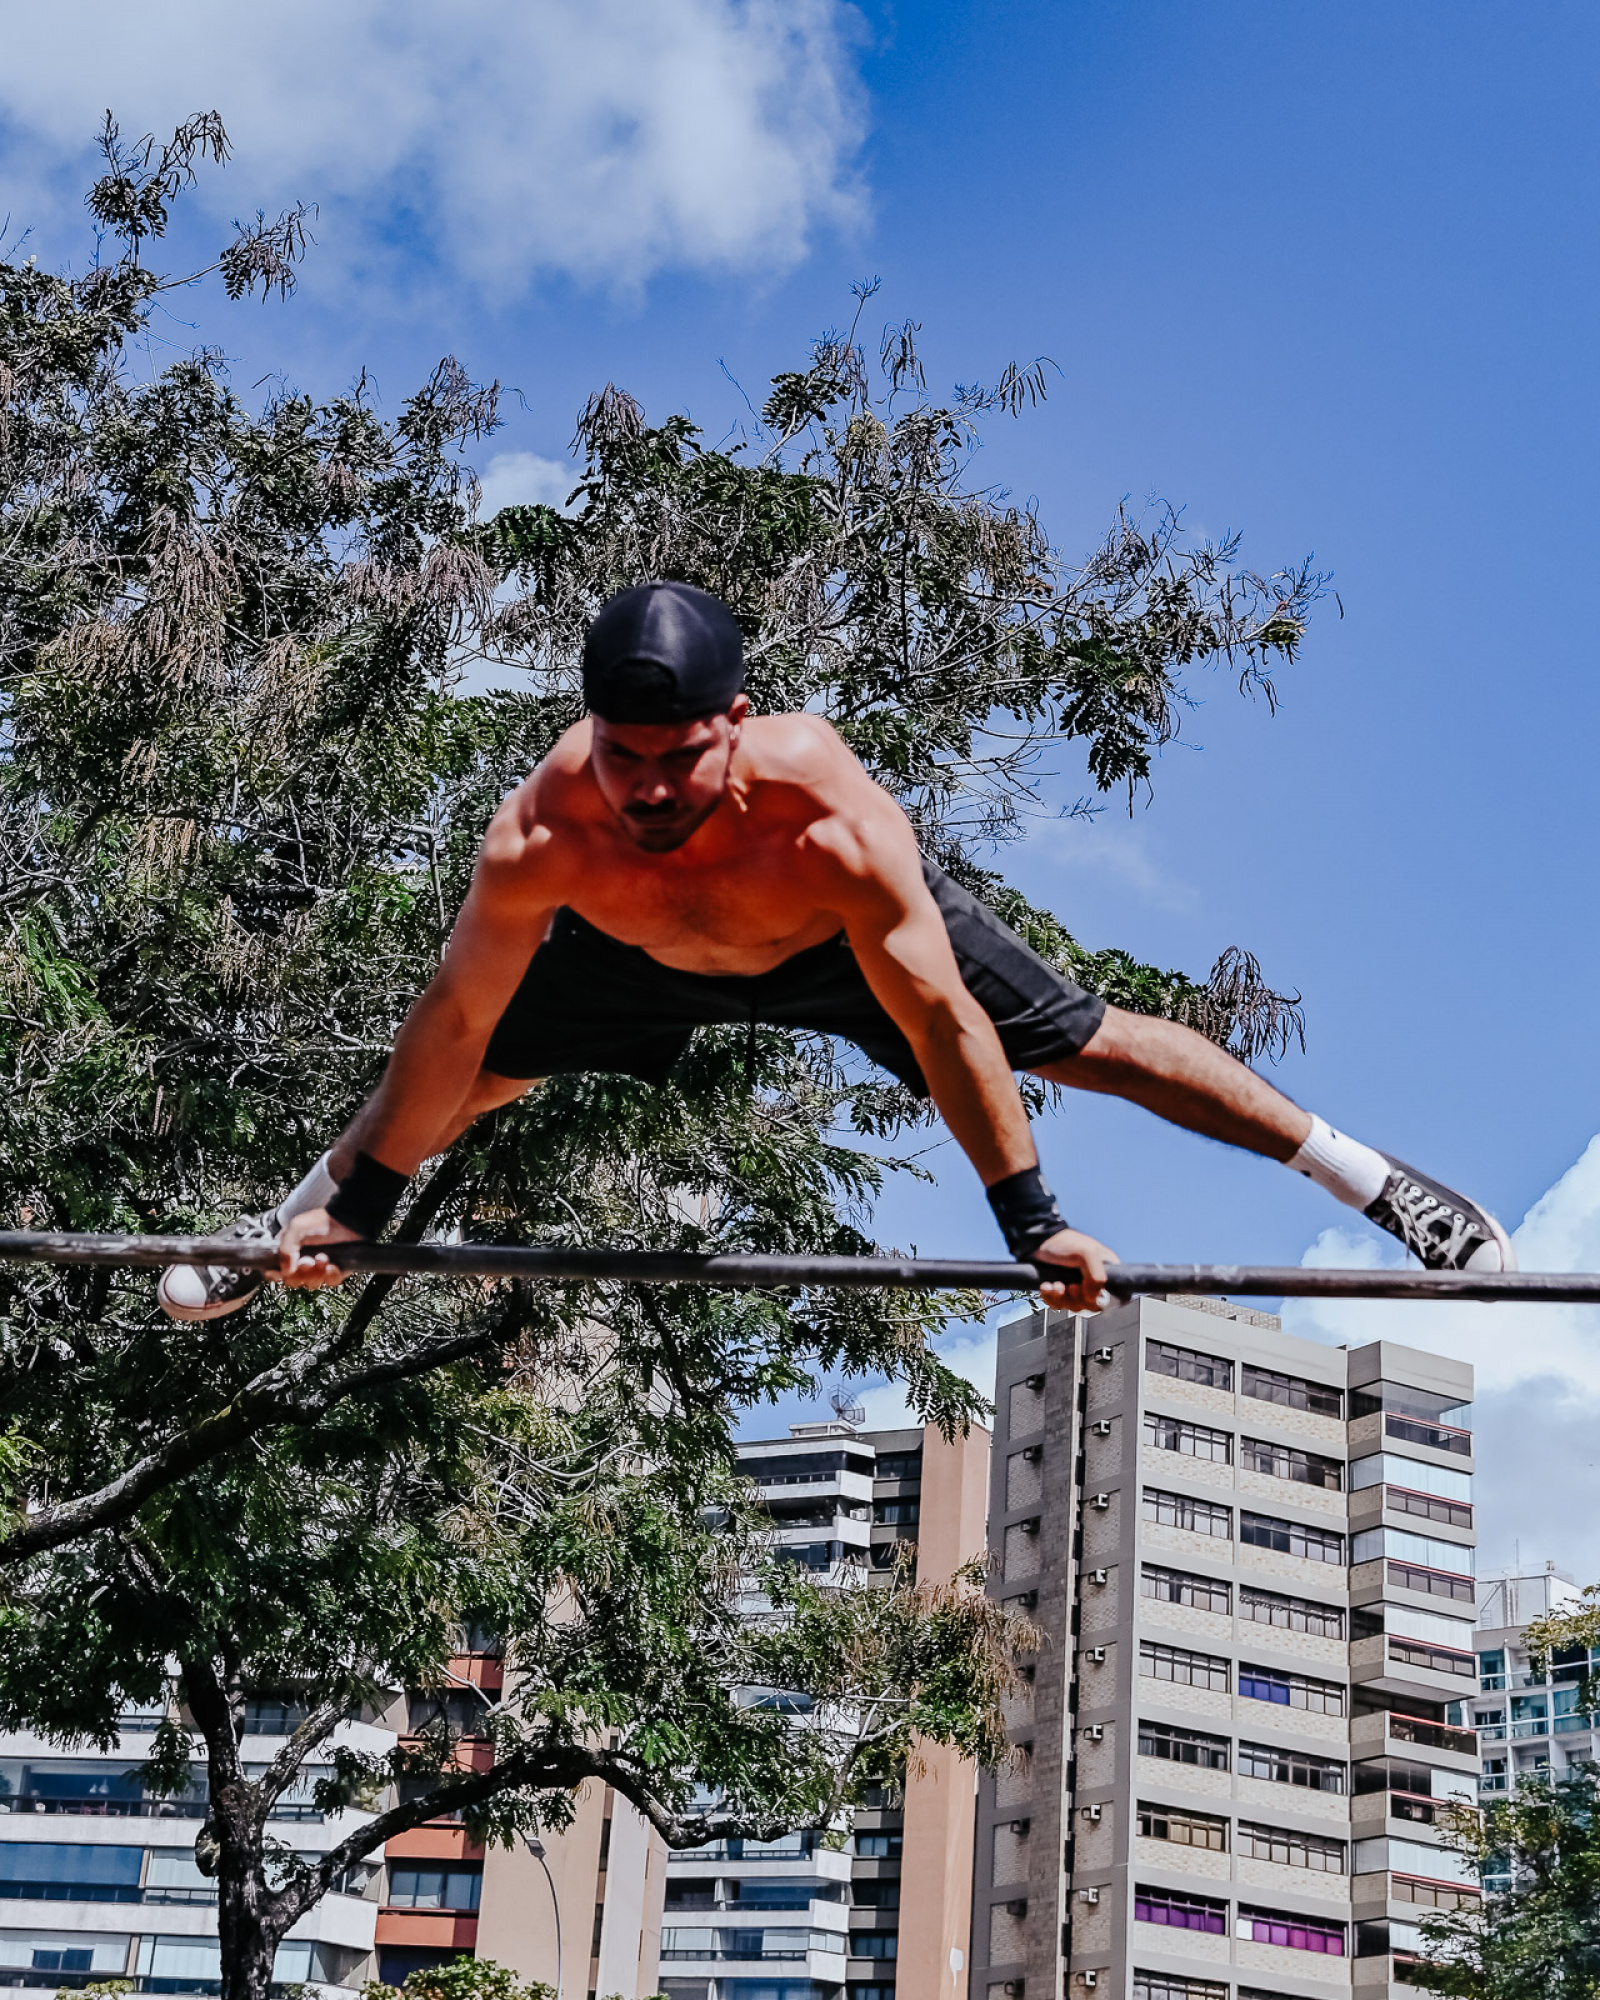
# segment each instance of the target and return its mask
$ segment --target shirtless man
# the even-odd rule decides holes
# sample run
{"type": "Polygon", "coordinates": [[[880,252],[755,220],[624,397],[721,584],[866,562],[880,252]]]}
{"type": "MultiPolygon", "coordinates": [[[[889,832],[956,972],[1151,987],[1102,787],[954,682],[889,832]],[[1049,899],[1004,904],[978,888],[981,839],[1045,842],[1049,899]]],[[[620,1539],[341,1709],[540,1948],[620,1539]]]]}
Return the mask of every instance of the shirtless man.
{"type": "MultiPolygon", "coordinates": [[[[241,1240],[277,1240],[286,1284],[337,1284],[343,1274],[305,1245],[378,1235],[419,1167],[483,1115],[558,1071],[612,1070],[662,1082],[698,1025],[759,1021],[841,1035],[932,1100],[979,1175],[1012,1255],[1060,1268],[1040,1297],[1056,1308],[1093,1307],[1113,1253],[1064,1222],[1044,1181],[1013,1070],[1134,1101],[1177,1124],[1290,1165],[1373,1218],[1433,1268],[1513,1269],[1515,1259],[1503,1229],[1482,1207],[1325,1125],[1195,1031],[1120,1010],[1070,983],[918,851],[908,820],[819,717],[749,715],[739,627],[717,598],[668,581],[625,591],[604,605],[585,639],[584,684],[588,713],[497,811],[439,971],[406,1017],[381,1084],[328,1154],[276,1209],[233,1225],[241,1240]]],[[[240,1309],[261,1286],[258,1273],[172,1267],[161,1278],[161,1304],[176,1319],[208,1319],[240,1309]]]]}

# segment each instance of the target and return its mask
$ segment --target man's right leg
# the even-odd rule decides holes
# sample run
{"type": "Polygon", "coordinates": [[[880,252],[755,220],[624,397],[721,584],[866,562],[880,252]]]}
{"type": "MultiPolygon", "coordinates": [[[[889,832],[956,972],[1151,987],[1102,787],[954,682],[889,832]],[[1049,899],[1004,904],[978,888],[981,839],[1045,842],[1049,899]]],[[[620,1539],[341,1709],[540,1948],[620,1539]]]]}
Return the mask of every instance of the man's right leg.
{"type": "MultiPolygon", "coordinates": [[[[353,1164],[361,1143],[365,1106],[330,1149],[272,1211],[241,1216],[219,1235],[242,1243],[274,1243],[292,1217],[326,1205],[353,1164]]],[[[260,1291],[264,1282],[261,1272],[216,1266],[171,1266],[164,1269],[157,1292],[160,1304],[169,1317],[181,1321],[211,1320],[239,1311],[260,1291]]],[[[433,1150],[441,1154],[480,1117],[526,1094],[540,1079],[516,1080],[481,1070],[471,1093],[433,1150]]]]}

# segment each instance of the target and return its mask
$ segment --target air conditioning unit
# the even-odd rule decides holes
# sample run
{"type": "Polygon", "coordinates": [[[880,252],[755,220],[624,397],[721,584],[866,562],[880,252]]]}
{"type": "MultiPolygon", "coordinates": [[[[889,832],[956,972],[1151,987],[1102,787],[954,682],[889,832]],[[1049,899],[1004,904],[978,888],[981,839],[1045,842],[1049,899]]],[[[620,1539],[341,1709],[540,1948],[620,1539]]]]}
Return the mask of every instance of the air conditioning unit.
{"type": "Polygon", "coordinates": [[[1091,1431],[1094,1436],[1101,1438],[1109,1438],[1112,1433],[1112,1422],[1108,1419],[1101,1419],[1095,1421],[1091,1427],[1091,1431]]]}
{"type": "Polygon", "coordinates": [[[1111,1496],[1109,1492],[1100,1491],[1091,1496],[1089,1504],[1098,1511],[1108,1511],[1111,1504],[1111,1496]]]}
{"type": "Polygon", "coordinates": [[[1082,1816],[1094,1823],[1100,1823],[1103,1817],[1103,1807],[1097,1803],[1080,1808],[1082,1816]]]}
{"type": "Polygon", "coordinates": [[[1090,1905],[1098,1905],[1100,1898],[1100,1891],[1098,1887],[1086,1887],[1077,1891],[1078,1899],[1090,1905]]]}
{"type": "Polygon", "coordinates": [[[1009,1831],[1014,1835],[1019,1837],[1026,1836],[1029,1832],[1031,1823],[1028,1818],[1020,1818],[1009,1821],[1009,1831]]]}
{"type": "Polygon", "coordinates": [[[1025,1448],[1020,1455],[1029,1465],[1037,1465],[1042,1460],[1043,1452],[1043,1446],[1036,1444],[1025,1448]]]}
{"type": "Polygon", "coordinates": [[[1088,1580],[1092,1583],[1099,1586],[1107,1586],[1109,1574],[1107,1569],[1102,1567],[1091,1570],[1088,1580]]]}
{"type": "Polygon", "coordinates": [[[1034,1393],[1040,1393],[1044,1389],[1046,1378],[1043,1373],[1035,1373],[1024,1378],[1024,1386],[1034,1393]]]}
{"type": "Polygon", "coordinates": [[[1106,1649],[1102,1646],[1097,1646],[1086,1649],[1082,1657],[1089,1663],[1093,1665],[1099,1665],[1104,1663],[1106,1656],[1106,1649]]]}
{"type": "Polygon", "coordinates": [[[1029,1537],[1035,1537],[1039,1534],[1041,1526],[1041,1517],[1030,1517],[1017,1524],[1022,1532],[1029,1537]]]}
{"type": "Polygon", "coordinates": [[[1088,1740],[1094,1742],[1101,1742],[1104,1737],[1104,1726],[1099,1724],[1083,1726],[1082,1735],[1088,1740]]]}
{"type": "Polygon", "coordinates": [[[1083,1985],[1087,1988],[1096,1988],[1099,1983],[1099,1971],[1092,1968],[1084,1971],[1079,1975],[1083,1985]]]}
{"type": "Polygon", "coordinates": [[[1005,1906],[1008,1914],[1015,1918],[1020,1919],[1026,1917],[1028,1907],[1027,1898],[1020,1898],[1009,1901],[1005,1906]]]}
{"type": "Polygon", "coordinates": [[[1102,1364],[1109,1364],[1114,1357],[1114,1349],[1109,1346],[1101,1346],[1093,1351],[1093,1359],[1102,1364]]]}

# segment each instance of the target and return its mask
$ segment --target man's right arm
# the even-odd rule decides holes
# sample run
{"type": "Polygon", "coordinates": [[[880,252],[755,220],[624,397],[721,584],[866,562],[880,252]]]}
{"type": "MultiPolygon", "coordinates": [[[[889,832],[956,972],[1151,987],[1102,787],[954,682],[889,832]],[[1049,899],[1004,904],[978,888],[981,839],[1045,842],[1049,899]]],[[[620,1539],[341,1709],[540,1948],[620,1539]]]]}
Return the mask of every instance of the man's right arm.
{"type": "MultiPolygon", "coordinates": [[[[519,985],[560,901],[547,830],[522,831],[520,799],[513,797],[495,817],[439,969],[407,1014],[380,1084],[331,1151],[330,1168],[342,1183],[361,1152],[391,1172],[408,1177],[447,1142],[475,1085],[493,1031],[519,985]]],[[[316,1210],[294,1218],[282,1236],[283,1271],[308,1279],[311,1267],[300,1260],[300,1243],[320,1239],[347,1240],[355,1235],[316,1210]]],[[[318,1269],[324,1282],[338,1274],[318,1269]]]]}

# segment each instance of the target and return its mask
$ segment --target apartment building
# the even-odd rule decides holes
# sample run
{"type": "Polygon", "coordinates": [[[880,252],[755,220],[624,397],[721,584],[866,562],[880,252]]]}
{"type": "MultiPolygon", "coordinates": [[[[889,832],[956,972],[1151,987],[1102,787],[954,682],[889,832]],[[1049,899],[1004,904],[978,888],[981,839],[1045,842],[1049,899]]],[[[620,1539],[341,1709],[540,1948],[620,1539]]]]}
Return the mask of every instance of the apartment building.
{"type": "MultiPolygon", "coordinates": [[[[392,1839],[381,1853],[355,1868],[293,1932],[277,1954],[275,1981],[315,1983],[329,2000],[351,2000],[369,1978],[399,1985],[410,1972],[464,1955],[489,1957],[575,1996],[619,1993],[627,2000],[655,1994],[666,1849],[631,1806],[598,1784],[583,1789],[572,1826],[533,1851],[476,1846],[457,1819],[435,1822],[392,1839]]],[[[192,1848],[206,1806],[202,1782],[185,1798],[146,1794],[138,1776],[159,1712],[129,1711],[114,1751],[73,1755],[28,1737],[0,1736],[0,1990],[74,1988],[124,1977],[141,1993],[206,1996],[220,1991],[215,1884],[197,1869],[192,1848]]],[[[383,1709],[342,1725],[333,1742],[380,1755],[444,1714],[464,1735],[459,1757],[469,1767],[490,1754],[487,1742],[472,1740],[483,1713],[504,1694],[505,1667],[487,1646],[450,1663],[450,1692],[397,1697],[383,1709]]],[[[322,1768],[310,1768],[276,1808],[270,1833],[303,1854],[325,1853],[366,1816],[357,1813],[323,1816],[310,1801],[322,1768]]],[[[282,1700],[255,1700],[247,1707],[246,1768],[266,1766],[304,1711],[282,1700]]]]}
{"type": "MultiPolygon", "coordinates": [[[[802,1831],[777,1842],[731,1841],[669,1856],[662,1935],[661,1988],[675,2000],[954,2000],[966,1991],[975,1773],[969,1762],[929,1747],[901,1790],[884,1791],[837,1828],[802,1831]]],[[[757,1484],[782,1556],[837,1584],[888,1583],[896,1561],[909,1553],[919,1581],[943,1580],[983,1550],[989,1447],[987,1431],[948,1441],[934,1427],[872,1431],[843,1420],[794,1427],[786,1438],[750,1442],[739,1449],[742,1468],[757,1484]]]]}
{"type": "Polygon", "coordinates": [[[1534,1771],[1561,1775],[1575,1765],[1600,1761],[1600,1714],[1580,1706],[1585,1682],[1600,1675],[1600,1649],[1564,1648],[1537,1672],[1530,1665],[1526,1642],[1527,1626],[1536,1618],[1578,1602],[1581,1596],[1572,1578],[1550,1563],[1541,1572],[1497,1577],[1484,1583],[1477,1635],[1480,1697],[1470,1706],[1482,1756],[1481,1794],[1488,1796],[1513,1790],[1521,1777],[1534,1771]]]}
{"type": "MultiPolygon", "coordinates": [[[[210,1995],[220,1991],[215,1884],[199,1873],[192,1850],[206,1804],[201,1786],[185,1797],[153,1796],[139,1778],[158,1712],[129,1710],[113,1750],[72,1755],[38,1738],[0,1735],[0,1990],[75,1988],[127,1977],[141,1993],[210,1995]]],[[[279,1982],[308,1981],[349,1995],[371,1974],[383,1868],[376,1862],[356,1869],[291,1934],[278,1953],[275,1976],[279,1982]]],[[[322,1815],[310,1801],[310,1789],[323,1771],[312,1770],[277,1803],[270,1831],[285,1847],[316,1855],[339,1843],[361,1814],[322,1815]]],[[[268,1765],[299,1714],[279,1701],[250,1702],[242,1751],[247,1770],[268,1765]]],[[[367,1718],[344,1723],[336,1740],[367,1751],[386,1749],[393,1737],[380,1719],[367,1718]]]]}
{"type": "Polygon", "coordinates": [[[1145,1299],[1089,1319],[1040,1312],[1000,1330],[990,1538],[1001,1564],[993,1588],[1032,1613],[1044,1633],[1029,1695],[1015,1719],[1016,1764],[980,1785],[973,1933],[974,2000],[1107,1994],[1130,2000],[1365,2000],[1405,1983],[1421,1913],[1478,1894],[1439,1832],[1445,1808],[1476,1795],[1476,1739],[1457,1719],[1476,1686],[1469,1369],[1390,1342],[1336,1349],[1286,1336],[1274,1316],[1220,1301],[1145,1299]]]}

